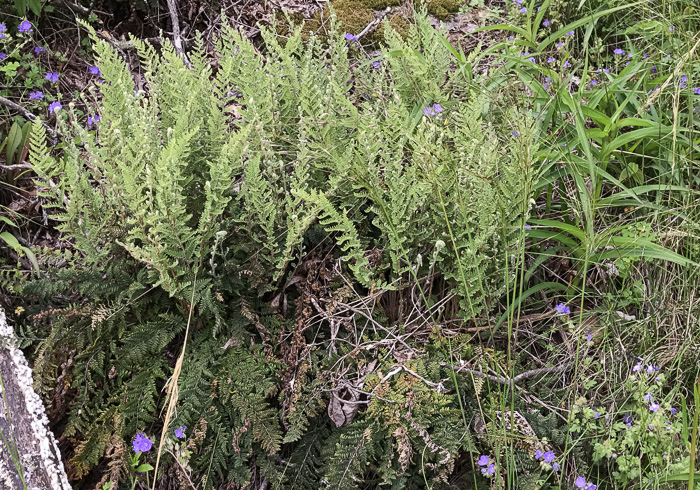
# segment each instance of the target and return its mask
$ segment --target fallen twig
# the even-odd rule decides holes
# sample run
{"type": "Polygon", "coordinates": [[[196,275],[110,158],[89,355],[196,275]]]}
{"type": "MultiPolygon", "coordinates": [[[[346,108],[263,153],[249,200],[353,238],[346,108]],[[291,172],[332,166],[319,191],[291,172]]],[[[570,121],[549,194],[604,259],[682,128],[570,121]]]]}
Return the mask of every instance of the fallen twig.
{"type": "Polygon", "coordinates": [[[443,367],[449,367],[455,370],[455,372],[472,374],[478,376],[483,377],[497,383],[507,385],[515,385],[519,382],[532,377],[540,375],[552,374],[562,372],[569,368],[570,363],[559,366],[535,369],[520,374],[511,379],[505,377],[492,375],[480,371],[469,369],[465,367],[452,365],[450,363],[440,362],[439,364],[443,367]]]}
{"type": "MultiPolygon", "coordinates": [[[[33,122],[33,121],[37,119],[38,117],[22,106],[3,97],[0,97],[0,104],[1,104],[18,112],[27,119],[33,122]]],[[[58,133],[40,119],[41,122],[49,134],[52,139],[57,139],[58,133]]]]}

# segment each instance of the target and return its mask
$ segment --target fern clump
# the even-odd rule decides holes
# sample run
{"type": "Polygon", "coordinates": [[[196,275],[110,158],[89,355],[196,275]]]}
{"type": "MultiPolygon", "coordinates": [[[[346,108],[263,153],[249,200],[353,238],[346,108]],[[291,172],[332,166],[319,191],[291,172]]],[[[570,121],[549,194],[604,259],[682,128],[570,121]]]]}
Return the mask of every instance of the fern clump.
{"type": "Polygon", "coordinates": [[[129,471],[123,451],[137,432],[160,434],[167,397],[162,396],[182,347],[189,313],[193,319],[178,381],[179,401],[170,424],[164,479],[176,465],[171,454],[183,454],[178,470],[241,486],[263,478],[281,488],[307,488],[322,481],[336,488],[351,488],[368,478],[398,487],[445,484],[459,455],[476,450],[464,433],[465,413],[443,361],[417,358],[424,348],[415,345],[407,363],[396,363],[384,346],[397,341],[396,330],[416,327],[402,308],[356,306],[355,298],[401,297],[417,285],[430,285],[412,299],[427,318],[435,301],[449,301],[456,321],[475,323],[487,320],[510,285],[518,243],[516,229],[528,212],[529,161],[500,149],[498,122],[486,119],[490,100],[451,69],[446,48],[425,16],[401,34],[385,25],[386,56],[379,65],[351,67],[349,46],[331,16],[328,39],[307,38],[296,28],[282,44],[270,30],[262,31],[267,51],[264,57],[235,29],[225,24],[212,59],[198,37],[187,64],[167,41],[160,50],[134,39],[146,87],[138,91],[127,66],[109,44],[92,35],[105,83],[99,86],[99,130],[86,130],[70,110],[61,123],[62,134],[70,134],[60,153],[48,151],[43,125],[33,124],[31,158],[43,196],[80,263],[70,269],[54,267],[24,287],[36,300],[29,322],[46,339],[37,346],[35,365],[42,379],[37,389],[46,400],[67,399],[68,422],[62,433],[72,444],[71,465],[79,477],[96,471],[101,481],[122,479],[129,471]],[[172,431],[183,426],[192,428],[186,443],[173,438],[172,431]],[[438,282],[453,289],[458,297],[445,299],[438,282]],[[442,109],[438,118],[423,110],[438,104],[442,109]]]}

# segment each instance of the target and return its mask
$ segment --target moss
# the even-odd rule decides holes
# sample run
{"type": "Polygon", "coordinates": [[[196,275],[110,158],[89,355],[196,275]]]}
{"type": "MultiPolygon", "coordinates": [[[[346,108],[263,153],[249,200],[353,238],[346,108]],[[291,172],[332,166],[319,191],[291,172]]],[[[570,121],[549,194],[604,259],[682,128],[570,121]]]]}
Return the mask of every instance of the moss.
{"type": "MultiPolygon", "coordinates": [[[[408,21],[404,18],[398,15],[395,15],[388,21],[390,26],[402,37],[405,38],[408,34],[410,25],[408,21]]],[[[382,29],[382,37],[383,35],[383,27],[382,29]]]]}
{"type": "Polygon", "coordinates": [[[448,20],[452,14],[457,13],[462,5],[465,3],[464,0],[416,0],[415,4],[417,8],[423,5],[427,5],[427,12],[440,20],[448,20]]]}
{"type": "Polygon", "coordinates": [[[382,10],[386,8],[386,7],[397,6],[401,4],[403,0],[361,0],[361,2],[369,8],[375,10],[382,10]]]}
{"type": "MultiPolygon", "coordinates": [[[[335,0],[331,4],[335,11],[337,20],[340,24],[341,31],[357,35],[370,23],[374,20],[373,11],[361,1],[357,0],[335,0]]],[[[326,7],[315,13],[313,17],[307,22],[306,26],[309,30],[323,34],[330,18],[330,9],[326,7]]]]}

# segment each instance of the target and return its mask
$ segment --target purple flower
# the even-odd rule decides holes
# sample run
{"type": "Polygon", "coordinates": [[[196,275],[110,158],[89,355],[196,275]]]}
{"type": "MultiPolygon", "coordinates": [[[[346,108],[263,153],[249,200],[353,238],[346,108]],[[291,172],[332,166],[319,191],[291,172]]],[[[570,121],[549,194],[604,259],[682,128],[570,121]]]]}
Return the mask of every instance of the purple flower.
{"type": "Polygon", "coordinates": [[[133,449],[135,453],[148,452],[152,447],[152,443],[143,432],[136,435],[136,436],[133,442],[133,449]]]}
{"type": "Polygon", "coordinates": [[[32,29],[32,25],[31,24],[28,20],[24,20],[26,21],[21,22],[18,27],[18,31],[21,33],[31,33],[32,29]]]}
{"type": "Polygon", "coordinates": [[[543,453],[540,449],[537,449],[535,455],[535,459],[538,460],[542,458],[544,454],[543,453]]]}
{"type": "Polygon", "coordinates": [[[563,67],[566,68],[571,66],[571,65],[568,60],[564,62],[563,67]]]}
{"type": "Polygon", "coordinates": [[[631,427],[632,421],[633,420],[631,415],[629,414],[628,414],[623,417],[623,421],[627,426],[628,428],[631,427]]]}
{"type": "Polygon", "coordinates": [[[46,52],[46,49],[42,47],[38,46],[37,45],[34,49],[34,53],[37,55],[42,54],[40,53],[46,52]]]}
{"type": "Polygon", "coordinates": [[[585,490],[596,490],[597,486],[594,484],[590,483],[586,486],[585,490]]]}
{"type": "Polygon", "coordinates": [[[444,110],[443,109],[440,104],[434,104],[433,107],[433,111],[436,113],[440,113],[444,110]]]}
{"type": "Polygon", "coordinates": [[[35,92],[31,92],[29,95],[30,100],[39,100],[44,98],[44,95],[42,91],[33,91],[35,92]]]}
{"type": "Polygon", "coordinates": [[[652,401],[653,399],[652,395],[650,393],[646,393],[648,394],[644,395],[643,399],[648,402],[652,401]]]}
{"type": "Polygon", "coordinates": [[[546,452],[545,452],[543,457],[545,462],[550,464],[553,463],[556,458],[556,457],[552,451],[548,451],[546,452]]]}
{"type": "Polygon", "coordinates": [[[174,434],[176,438],[180,438],[181,439],[185,437],[184,433],[184,429],[185,431],[187,427],[183,425],[181,428],[178,428],[174,430],[174,434]]]}
{"type": "Polygon", "coordinates": [[[599,412],[596,410],[594,410],[594,418],[596,418],[596,419],[600,417],[599,412]]]}
{"type": "Polygon", "coordinates": [[[516,2],[514,3],[521,4],[522,4],[523,0],[513,0],[516,2]]]}
{"type": "Polygon", "coordinates": [[[97,76],[101,75],[101,71],[100,71],[99,67],[95,66],[90,66],[89,69],[89,73],[90,73],[97,76]]]}
{"type": "Polygon", "coordinates": [[[656,412],[657,412],[659,408],[659,404],[657,403],[652,403],[649,408],[650,411],[655,413],[656,412]]]}
{"type": "Polygon", "coordinates": [[[672,26],[668,26],[670,27],[668,28],[670,32],[676,31],[675,30],[675,26],[671,25],[672,26]]]}
{"type": "Polygon", "coordinates": [[[549,20],[544,20],[542,24],[544,25],[542,26],[549,27],[547,26],[551,25],[551,21],[549,20]]]}
{"type": "Polygon", "coordinates": [[[356,41],[358,38],[354,35],[350,33],[346,33],[344,37],[346,40],[351,41],[356,41]]]}
{"type": "Polygon", "coordinates": [[[7,28],[5,24],[4,23],[0,23],[0,32],[6,32],[7,30],[7,28]]]}
{"type": "Polygon", "coordinates": [[[569,31],[566,33],[564,34],[568,36],[572,36],[574,35],[574,31],[572,29],[571,31],[569,31]]]}
{"type": "Polygon", "coordinates": [[[559,464],[555,462],[555,463],[552,464],[552,470],[556,472],[561,468],[559,464]]]}
{"type": "Polygon", "coordinates": [[[520,13],[524,13],[523,14],[527,13],[527,9],[526,7],[522,7],[520,10],[520,13]]]}
{"type": "Polygon", "coordinates": [[[52,102],[49,106],[49,113],[53,113],[61,110],[62,108],[62,106],[60,102],[58,101],[54,101],[56,102],[52,102]]]}
{"type": "Polygon", "coordinates": [[[671,415],[675,415],[677,413],[677,409],[676,409],[672,407],[670,410],[671,415]]]}
{"type": "Polygon", "coordinates": [[[546,62],[550,64],[555,62],[555,59],[553,57],[549,57],[546,62]]]}
{"type": "Polygon", "coordinates": [[[424,116],[430,116],[432,111],[430,106],[427,106],[424,110],[423,112],[424,116]]]}
{"type": "Polygon", "coordinates": [[[558,47],[556,48],[561,48],[563,47],[563,43],[562,42],[558,42],[556,46],[558,47]]]}
{"type": "Polygon", "coordinates": [[[597,80],[591,80],[590,84],[594,86],[597,86],[598,83],[597,80]]]}
{"type": "Polygon", "coordinates": [[[58,82],[59,77],[59,73],[55,72],[48,72],[45,77],[48,81],[55,83],[58,82]]]}
{"type": "Polygon", "coordinates": [[[5,60],[7,56],[6,53],[2,52],[0,52],[0,61],[5,60]]]}
{"type": "Polygon", "coordinates": [[[495,465],[493,464],[491,464],[487,467],[483,469],[482,470],[482,474],[487,475],[485,476],[492,475],[495,473],[495,465]]]}
{"type": "Polygon", "coordinates": [[[577,477],[574,483],[576,487],[576,488],[583,489],[586,487],[586,481],[584,477],[580,476],[578,477],[577,477]]]}
{"type": "Polygon", "coordinates": [[[530,230],[532,229],[531,225],[527,224],[525,224],[525,230],[530,230]]]}
{"type": "Polygon", "coordinates": [[[625,51],[619,48],[618,48],[614,50],[614,54],[617,55],[624,55],[625,53],[625,51]]]}
{"type": "Polygon", "coordinates": [[[560,315],[569,315],[570,313],[570,308],[563,303],[560,303],[555,307],[555,311],[560,315]]]}
{"type": "Polygon", "coordinates": [[[641,362],[639,362],[633,367],[632,371],[634,372],[638,372],[640,371],[642,366],[641,367],[641,362]]]}
{"type": "Polygon", "coordinates": [[[647,370],[646,370],[648,374],[650,374],[654,372],[654,367],[652,365],[648,365],[647,370]]]}
{"type": "Polygon", "coordinates": [[[644,59],[648,58],[649,56],[650,55],[646,52],[645,52],[642,57],[644,59]]]}
{"type": "Polygon", "coordinates": [[[477,462],[478,466],[480,466],[484,467],[489,465],[489,456],[485,455],[481,455],[478,461],[477,462]]]}
{"type": "Polygon", "coordinates": [[[519,132],[514,130],[514,131],[511,132],[511,135],[517,137],[521,136],[519,132]]]}
{"type": "Polygon", "coordinates": [[[587,342],[591,342],[593,337],[594,336],[590,333],[588,333],[587,336],[587,342]]]}
{"type": "Polygon", "coordinates": [[[379,69],[380,67],[380,62],[378,61],[376,61],[372,63],[372,67],[375,69],[379,69]]]}
{"type": "Polygon", "coordinates": [[[536,64],[536,61],[534,57],[531,57],[527,59],[534,64],[535,62],[536,64]]]}
{"type": "Polygon", "coordinates": [[[681,89],[686,88],[687,82],[687,78],[689,78],[685,75],[681,77],[680,82],[680,87],[681,89]]]}
{"type": "Polygon", "coordinates": [[[513,41],[515,39],[514,36],[512,36],[512,35],[508,37],[509,41],[513,41]]]}
{"type": "Polygon", "coordinates": [[[651,67],[651,71],[654,75],[655,74],[657,73],[657,69],[655,65],[652,65],[651,67]]]}
{"type": "Polygon", "coordinates": [[[700,95],[700,87],[696,88],[693,90],[696,95],[700,95]]]}

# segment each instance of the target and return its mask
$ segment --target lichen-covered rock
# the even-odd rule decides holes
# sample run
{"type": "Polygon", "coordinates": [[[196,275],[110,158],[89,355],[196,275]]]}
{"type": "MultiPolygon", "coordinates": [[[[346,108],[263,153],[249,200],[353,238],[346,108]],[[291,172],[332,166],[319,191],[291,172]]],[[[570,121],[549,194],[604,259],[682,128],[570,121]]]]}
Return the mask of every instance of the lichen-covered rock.
{"type": "Polygon", "coordinates": [[[6,322],[4,310],[0,307],[0,374],[2,381],[2,395],[0,403],[0,428],[5,440],[0,442],[0,488],[24,488],[23,481],[28,490],[71,490],[69,485],[55,438],[50,430],[42,401],[33,389],[32,373],[21,350],[16,347],[12,329],[6,322]]]}

